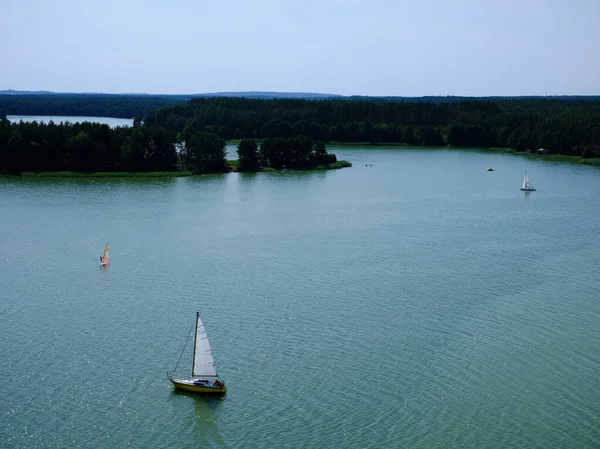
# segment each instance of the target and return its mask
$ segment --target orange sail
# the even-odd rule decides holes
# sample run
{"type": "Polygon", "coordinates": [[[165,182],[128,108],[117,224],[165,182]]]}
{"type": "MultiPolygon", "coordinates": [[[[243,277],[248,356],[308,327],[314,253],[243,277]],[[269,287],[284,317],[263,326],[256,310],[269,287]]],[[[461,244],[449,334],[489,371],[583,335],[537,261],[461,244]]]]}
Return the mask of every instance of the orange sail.
{"type": "Polygon", "coordinates": [[[109,244],[107,243],[105,247],[103,255],[101,258],[102,265],[107,265],[110,259],[109,256],[109,244]]]}

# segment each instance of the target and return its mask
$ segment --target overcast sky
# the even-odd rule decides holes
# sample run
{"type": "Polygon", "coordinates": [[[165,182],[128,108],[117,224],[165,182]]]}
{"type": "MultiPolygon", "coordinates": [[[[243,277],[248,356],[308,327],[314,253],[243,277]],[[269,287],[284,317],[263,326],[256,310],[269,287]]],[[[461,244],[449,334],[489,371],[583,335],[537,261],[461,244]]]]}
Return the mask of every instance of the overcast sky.
{"type": "Polygon", "coordinates": [[[196,93],[230,91],[272,91],[405,96],[440,95],[533,95],[600,94],[600,0],[264,0],[0,0],[0,89],[122,93],[196,93]]]}

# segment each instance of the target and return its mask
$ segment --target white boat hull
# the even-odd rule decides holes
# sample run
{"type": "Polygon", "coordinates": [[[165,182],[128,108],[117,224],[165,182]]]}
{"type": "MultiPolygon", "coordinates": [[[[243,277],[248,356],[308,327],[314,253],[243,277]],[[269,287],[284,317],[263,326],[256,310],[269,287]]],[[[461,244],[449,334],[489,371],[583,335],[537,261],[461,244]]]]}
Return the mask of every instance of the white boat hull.
{"type": "Polygon", "coordinates": [[[196,379],[175,379],[171,378],[170,380],[176,388],[196,393],[225,393],[227,389],[226,388],[225,384],[219,381],[200,381],[196,379]]]}

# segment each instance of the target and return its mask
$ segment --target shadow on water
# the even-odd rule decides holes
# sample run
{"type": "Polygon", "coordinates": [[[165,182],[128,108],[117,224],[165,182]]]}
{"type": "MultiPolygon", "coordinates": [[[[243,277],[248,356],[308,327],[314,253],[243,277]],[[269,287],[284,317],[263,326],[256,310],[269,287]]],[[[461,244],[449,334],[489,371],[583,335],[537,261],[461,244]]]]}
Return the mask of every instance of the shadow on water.
{"type": "Polygon", "coordinates": [[[196,403],[200,404],[204,404],[214,410],[222,404],[226,398],[226,393],[220,394],[210,394],[206,395],[190,393],[185,391],[182,391],[175,389],[170,393],[174,397],[188,397],[195,401],[196,403]]]}
{"type": "MultiPolygon", "coordinates": [[[[174,389],[171,393],[171,397],[176,398],[181,398],[186,397],[190,399],[185,402],[193,404],[193,412],[186,413],[186,426],[192,429],[194,443],[201,447],[225,447],[225,441],[219,429],[219,412],[225,399],[225,394],[219,395],[201,395],[179,391],[174,389]]],[[[182,412],[188,408],[183,406],[179,408],[182,412]]]]}

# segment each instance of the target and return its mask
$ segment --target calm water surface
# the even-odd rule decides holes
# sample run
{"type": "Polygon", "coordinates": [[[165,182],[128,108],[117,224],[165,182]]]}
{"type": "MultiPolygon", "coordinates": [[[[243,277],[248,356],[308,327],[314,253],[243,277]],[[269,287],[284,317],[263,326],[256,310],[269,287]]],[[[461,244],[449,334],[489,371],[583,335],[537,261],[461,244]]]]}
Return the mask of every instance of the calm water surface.
{"type": "Polygon", "coordinates": [[[29,122],[37,121],[39,123],[48,123],[52,121],[57,124],[62,122],[63,123],[67,122],[71,123],[92,122],[106,124],[114,128],[115,127],[132,126],[133,122],[133,119],[116,118],[108,117],[75,116],[50,116],[44,115],[40,116],[32,115],[8,115],[7,117],[9,121],[16,123],[20,121],[29,122]]]}
{"type": "MultiPolygon", "coordinates": [[[[593,168],[476,151],[329,148],[355,166],[335,171],[216,175],[166,180],[60,180],[0,178],[0,378],[0,439],[3,447],[174,447],[178,448],[319,447],[389,448],[394,447],[598,447],[600,443],[600,274],[600,171],[593,168]],[[225,397],[209,399],[174,392],[164,373],[173,369],[199,309],[210,336],[218,369],[230,389],[225,397]],[[107,240],[111,245],[111,267],[101,270],[98,258],[107,240]],[[538,192],[526,194],[519,190],[526,167],[538,192]]],[[[190,369],[191,355],[187,352],[178,370],[184,375],[190,369]]]]}

